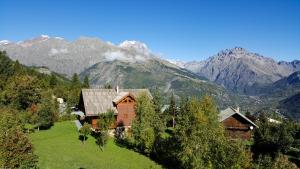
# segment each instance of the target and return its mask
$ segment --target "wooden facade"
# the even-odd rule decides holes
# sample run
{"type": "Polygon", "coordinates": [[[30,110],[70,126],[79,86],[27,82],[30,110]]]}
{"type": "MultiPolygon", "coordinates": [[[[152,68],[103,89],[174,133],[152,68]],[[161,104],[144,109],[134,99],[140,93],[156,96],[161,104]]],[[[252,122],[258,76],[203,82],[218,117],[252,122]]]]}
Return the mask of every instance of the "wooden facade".
{"type": "Polygon", "coordinates": [[[128,96],[126,97],[116,105],[117,110],[118,114],[116,116],[116,126],[131,126],[132,123],[135,117],[135,100],[132,96],[128,96]]]}
{"type": "Polygon", "coordinates": [[[148,89],[122,89],[118,90],[110,89],[83,89],[81,93],[79,105],[79,109],[85,114],[85,121],[92,125],[92,129],[97,129],[98,123],[99,114],[106,113],[109,109],[115,113],[116,124],[111,128],[115,128],[119,126],[123,126],[126,128],[131,127],[133,121],[136,115],[135,110],[136,101],[135,99],[141,92],[148,94],[152,99],[152,97],[148,89]]]}
{"type": "Polygon", "coordinates": [[[228,118],[222,122],[226,130],[226,134],[230,137],[234,139],[241,138],[239,139],[247,140],[251,139],[252,134],[252,130],[250,128],[251,124],[236,114],[228,118]]]}
{"type": "Polygon", "coordinates": [[[253,130],[257,127],[254,122],[253,122],[248,118],[242,114],[235,110],[231,108],[229,108],[222,111],[221,110],[220,116],[220,120],[219,120],[223,125],[226,131],[226,135],[231,138],[233,139],[237,139],[248,140],[252,138],[253,130]]]}

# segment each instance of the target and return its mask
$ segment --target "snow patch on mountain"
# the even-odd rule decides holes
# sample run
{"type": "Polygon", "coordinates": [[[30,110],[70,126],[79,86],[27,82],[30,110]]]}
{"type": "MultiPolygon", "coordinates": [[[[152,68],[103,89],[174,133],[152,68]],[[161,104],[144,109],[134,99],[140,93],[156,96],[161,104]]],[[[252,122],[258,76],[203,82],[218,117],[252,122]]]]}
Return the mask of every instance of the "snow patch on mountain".
{"type": "Polygon", "coordinates": [[[12,43],[8,40],[1,40],[0,43],[0,45],[6,45],[12,43]]]}

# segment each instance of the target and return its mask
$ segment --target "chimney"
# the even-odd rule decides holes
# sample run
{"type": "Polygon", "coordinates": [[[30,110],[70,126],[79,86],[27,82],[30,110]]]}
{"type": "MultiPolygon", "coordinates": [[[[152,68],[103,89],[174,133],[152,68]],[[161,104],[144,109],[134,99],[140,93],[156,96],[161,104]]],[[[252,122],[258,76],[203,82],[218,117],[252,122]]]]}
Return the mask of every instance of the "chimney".
{"type": "Polygon", "coordinates": [[[118,94],[119,92],[119,86],[117,85],[115,89],[118,94]]]}
{"type": "Polygon", "coordinates": [[[240,108],[241,107],[237,106],[236,111],[238,113],[240,113],[240,108]]]}

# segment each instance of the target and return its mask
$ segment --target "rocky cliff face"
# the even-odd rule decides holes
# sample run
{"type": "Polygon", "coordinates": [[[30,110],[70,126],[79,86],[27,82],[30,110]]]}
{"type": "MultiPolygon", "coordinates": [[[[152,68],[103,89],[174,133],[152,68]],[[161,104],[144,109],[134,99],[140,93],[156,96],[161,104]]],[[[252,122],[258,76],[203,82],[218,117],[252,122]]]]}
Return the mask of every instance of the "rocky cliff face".
{"type": "Polygon", "coordinates": [[[277,62],[270,58],[262,56],[258,54],[249,52],[243,48],[237,47],[236,48],[224,50],[204,61],[198,62],[190,62],[186,63],[184,67],[188,69],[217,83],[232,91],[244,94],[257,94],[258,88],[271,84],[276,81],[282,78],[286,77],[292,73],[300,70],[300,61],[286,62],[277,62]]]}

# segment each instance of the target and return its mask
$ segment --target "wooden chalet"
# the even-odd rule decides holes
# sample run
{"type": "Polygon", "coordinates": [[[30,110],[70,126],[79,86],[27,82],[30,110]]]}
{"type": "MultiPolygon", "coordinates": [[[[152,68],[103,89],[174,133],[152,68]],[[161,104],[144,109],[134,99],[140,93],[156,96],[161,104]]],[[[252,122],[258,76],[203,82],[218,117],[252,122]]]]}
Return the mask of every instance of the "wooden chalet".
{"type": "Polygon", "coordinates": [[[227,135],[233,139],[235,139],[239,138],[245,140],[249,140],[252,136],[252,130],[253,130],[258,127],[257,126],[256,124],[244,115],[239,112],[239,109],[236,110],[232,108],[228,108],[226,109],[221,111],[219,115],[219,121],[224,125],[226,132],[227,135]]]}
{"type": "Polygon", "coordinates": [[[152,97],[148,89],[118,89],[118,87],[115,89],[82,89],[80,99],[79,105],[79,109],[85,114],[85,121],[91,124],[94,129],[97,129],[97,119],[99,118],[99,114],[105,113],[111,109],[115,114],[116,123],[114,127],[121,126],[127,127],[131,127],[132,122],[135,117],[135,111],[136,97],[143,92],[147,93],[151,97],[152,97]]]}

